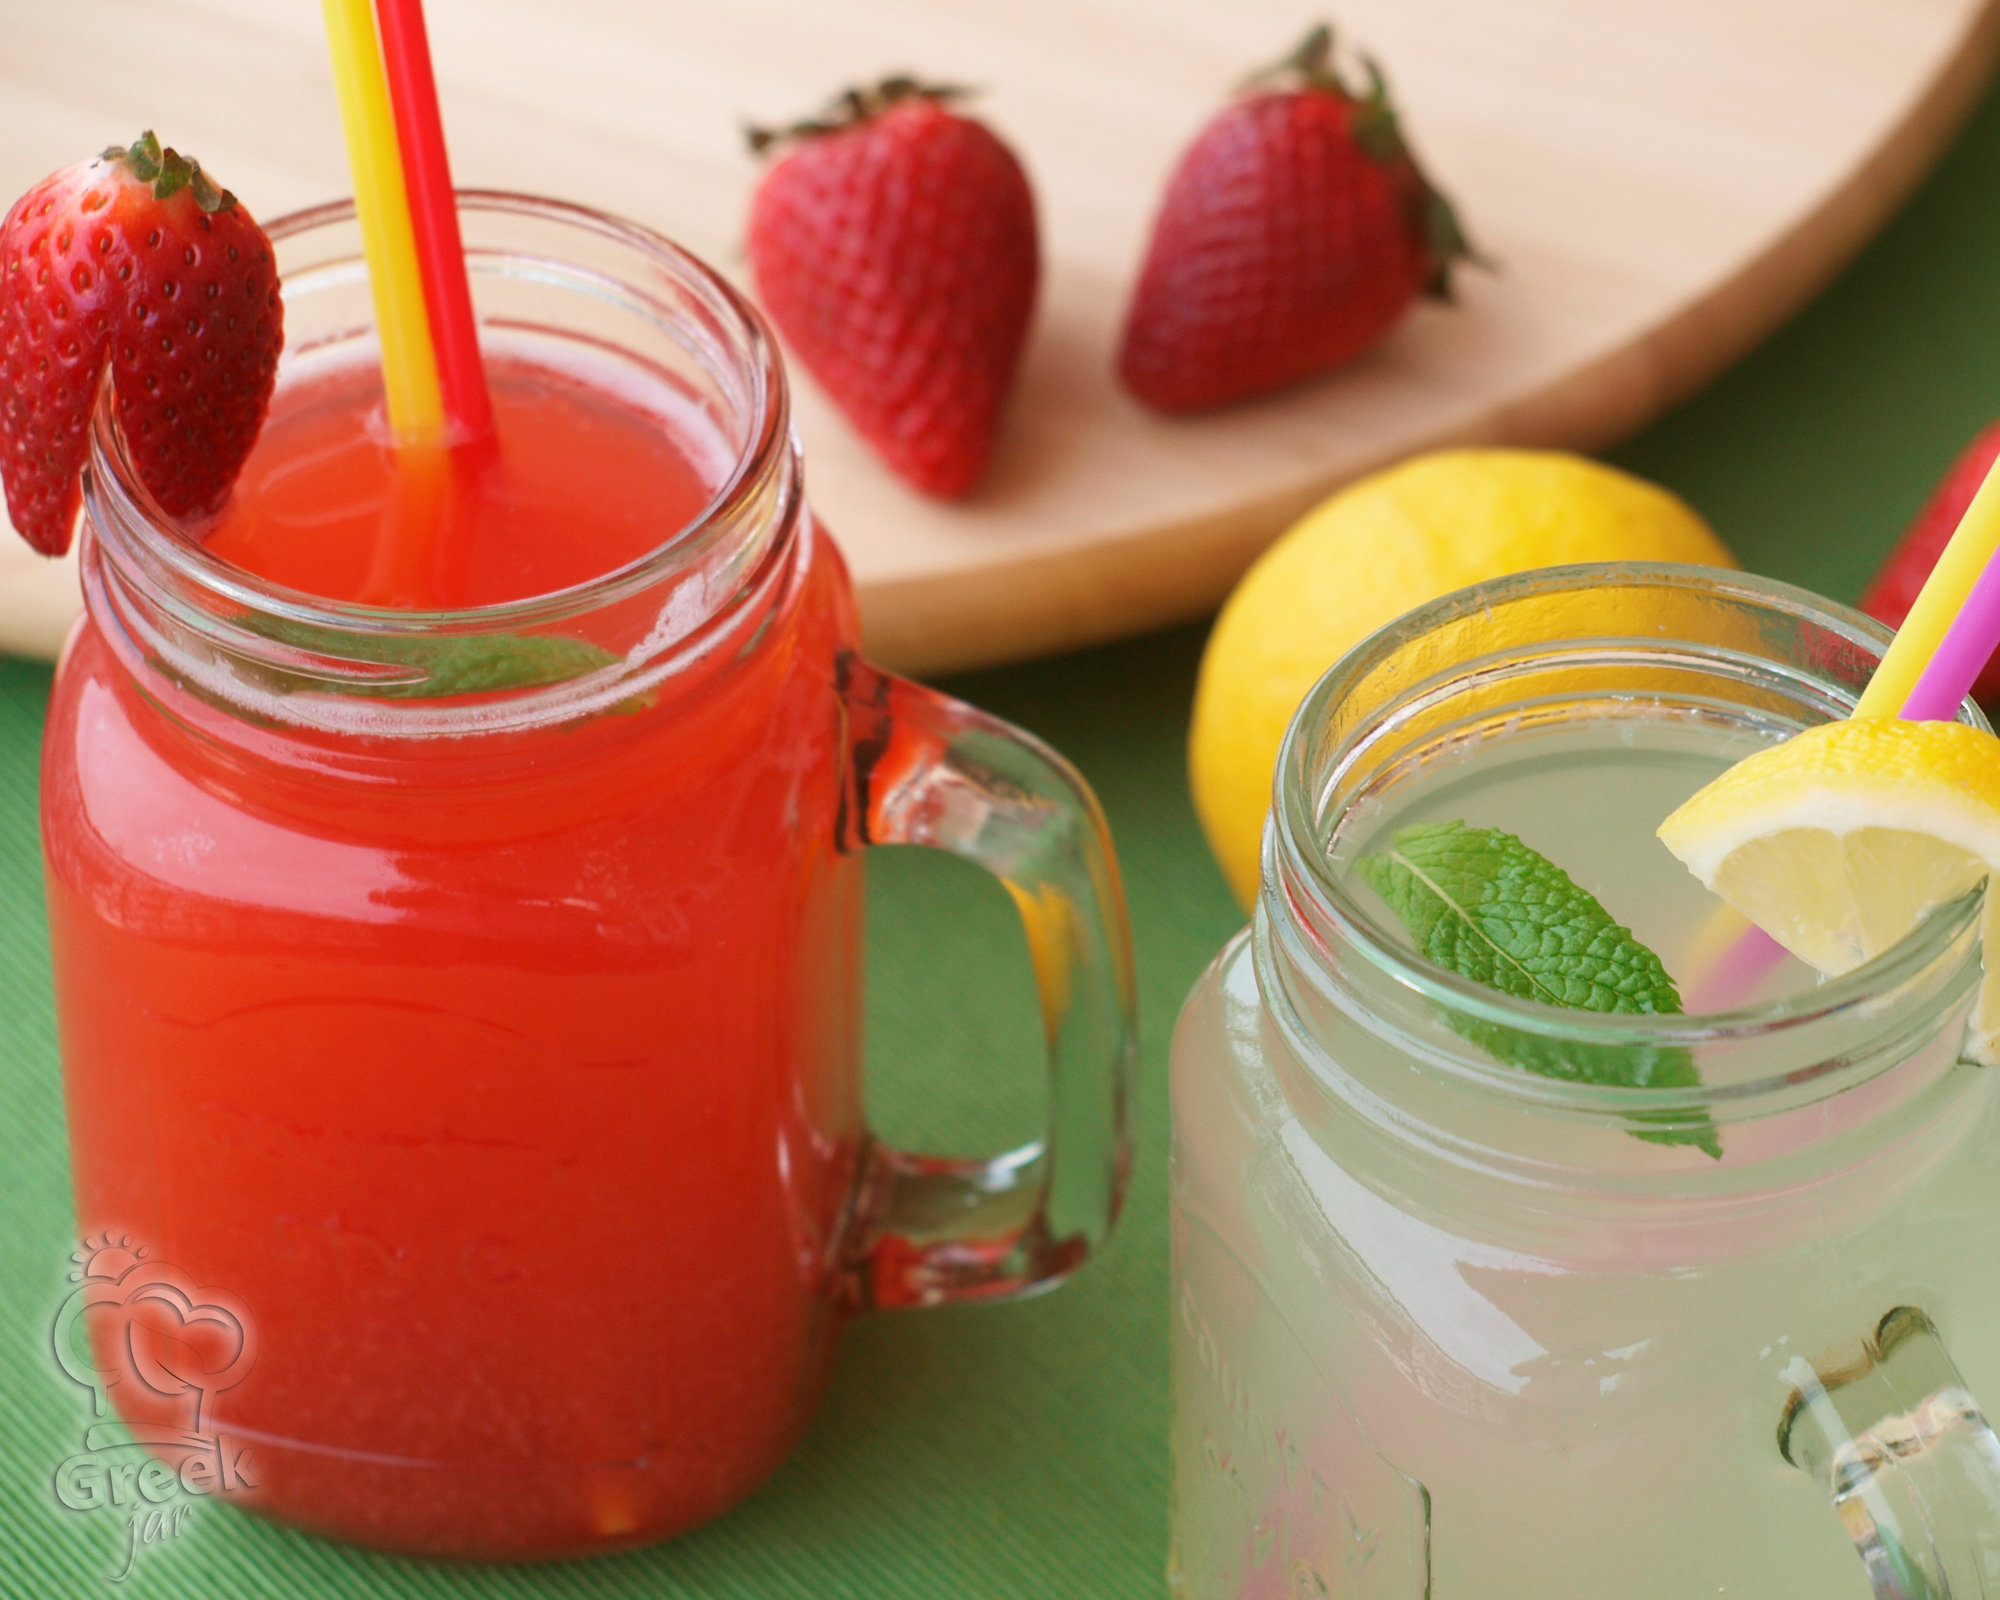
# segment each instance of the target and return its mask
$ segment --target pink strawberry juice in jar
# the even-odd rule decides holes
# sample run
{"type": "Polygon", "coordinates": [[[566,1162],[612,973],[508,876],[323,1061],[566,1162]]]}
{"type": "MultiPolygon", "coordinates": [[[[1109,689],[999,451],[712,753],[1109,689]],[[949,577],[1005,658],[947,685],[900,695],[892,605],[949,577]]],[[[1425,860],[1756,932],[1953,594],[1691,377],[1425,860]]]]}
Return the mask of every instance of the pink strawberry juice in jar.
{"type": "MultiPolygon", "coordinates": [[[[516,1559],[599,1552],[671,1535],[733,1505],[776,1467],[805,1426],[851,1312],[1025,1293],[1066,1276],[1103,1240],[1123,1193],[1133,1008],[1126,917],[1100,812],[1075,772],[1032,737],[863,662],[846,570],[805,506],[782,369],[757,315],[707,267],[640,228],[550,201],[477,194],[460,205],[500,427],[496,448],[444,481],[398,462],[382,442],[366,274],[350,207],[324,207],[273,226],[291,334],[267,431],[205,543],[168,525],[136,482],[110,409],[95,417],[83,552],[87,611],[60,664],[45,744],[43,810],[53,955],[79,1229],[131,1239],[244,1310],[256,1359],[206,1402],[201,1426],[251,1450],[243,1504],[333,1536],[424,1554],[516,1559]],[[1051,1068],[1050,1136],[990,1162],[911,1156],[870,1139],[859,1094],[862,850],[892,841],[960,852],[1003,878],[1035,938],[1051,1068]]],[[[175,1420],[127,1387],[112,1396],[135,1425],[175,1420]]]]}

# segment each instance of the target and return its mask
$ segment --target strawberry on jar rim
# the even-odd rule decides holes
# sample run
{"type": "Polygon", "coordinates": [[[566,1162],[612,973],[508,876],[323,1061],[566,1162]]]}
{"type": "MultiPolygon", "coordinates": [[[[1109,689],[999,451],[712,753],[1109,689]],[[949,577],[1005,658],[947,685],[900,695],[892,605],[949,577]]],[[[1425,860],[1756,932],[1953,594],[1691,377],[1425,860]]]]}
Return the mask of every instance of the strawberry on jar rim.
{"type": "Polygon", "coordinates": [[[1331,28],[1321,25],[1284,61],[1248,81],[1242,95],[1204,126],[1169,181],[1127,319],[1118,359],[1119,376],[1135,397],[1169,412],[1205,409],[1264,392],[1346,363],[1383,337],[1422,294],[1449,300],[1451,267],[1476,258],[1447,199],[1428,182],[1409,149],[1379,68],[1366,60],[1366,92],[1350,89],[1335,61],[1331,28]]]}
{"type": "Polygon", "coordinates": [[[987,127],[951,109],[961,92],[899,77],[841,96],[821,117],[780,132],[751,129],[750,144],[758,153],[781,147],[753,196],[748,232],[749,260],[759,300],[791,350],[890,468],[919,491],[951,497],[971,490],[985,471],[1028,333],[1039,277],[1039,246],[1032,193],[1020,162],[987,127]]]}
{"type": "Polygon", "coordinates": [[[133,144],[57,172],[28,191],[0,221],[0,472],[10,519],[26,541],[43,554],[62,555],[72,540],[92,408],[108,365],[127,451],[140,481],[167,516],[192,519],[219,508],[255,441],[267,411],[283,336],[281,295],[270,241],[233,196],[149,131],[133,144]]]}

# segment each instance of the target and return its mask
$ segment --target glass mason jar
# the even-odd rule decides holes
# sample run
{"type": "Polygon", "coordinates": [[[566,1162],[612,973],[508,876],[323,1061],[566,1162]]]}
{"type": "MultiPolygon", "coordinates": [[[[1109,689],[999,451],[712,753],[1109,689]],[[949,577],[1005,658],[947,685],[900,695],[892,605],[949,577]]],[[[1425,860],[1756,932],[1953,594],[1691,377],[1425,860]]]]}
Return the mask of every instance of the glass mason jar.
{"type": "Polygon", "coordinates": [[[1666,566],[1554,569],[1480,585],[1414,612],[1360,646],[1323,678],[1294,719],[1282,751],[1253,924],[1224,950],[1187,999],[1173,1047],[1173,1590],[1188,1600],[1756,1596],[1760,1600],[2000,1594],[2000,1454],[1972,1396],[2000,1394],[2000,1082],[1959,1055],[1980,965],[1977,893],[1936,913],[1894,950],[1850,975],[1724,1014],[1640,1017],[1554,1010],[1469,983],[1419,958],[1337,863],[1344,823],[1394,811],[1403,787],[1440,756],[1474,774],[1553,734],[1598,741],[1600,758],[1557,775],[1568,838],[1617,823],[1648,846],[1653,825],[1618,780],[1650,740],[1745,750],[1850,708],[1881,653],[1884,629],[1795,589],[1742,575],[1666,566]],[[1699,1069],[1695,1086],[1635,1088],[1504,1067],[1469,1041],[1497,1027],[1534,1042],[1545,1062],[1684,1049],[1699,1069]]]}
{"type": "MultiPolygon", "coordinates": [[[[664,240],[613,218],[522,196],[466,194],[460,210],[486,347],[580,373],[632,406],[705,419],[730,464],[707,510],[631,564],[559,593],[450,613],[330,603],[223,564],[161,517],[134,476],[107,393],[93,423],[82,556],[87,612],[62,655],[47,727],[42,811],[56,991],[84,1279],[58,1346],[179,1483],[346,1539],[437,1555],[522,1558],[600,1551],[666,1536],[729,1507],[778,1465],[807,1421],[849,1312],[1020,1294],[1060,1280],[1104,1239],[1124,1189],[1133,1002],[1126,917],[1101,813],[1073,769],[1027,734],[862,661],[847,572],[805,505],[783,371],[758,315],[714,273],[664,240]],[[863,849],[886,841],[942,847],[994,871],[1022,907],[1041,987],[1051,1074],[1049,1137],[989,1161],[909,1155],[868,1136],[859,1085],[863,849]]],[[[330,363],[373,361],[372,300],[352,207],[340,204],[274,225],[290,330],[276,398],[330,363]]]]}

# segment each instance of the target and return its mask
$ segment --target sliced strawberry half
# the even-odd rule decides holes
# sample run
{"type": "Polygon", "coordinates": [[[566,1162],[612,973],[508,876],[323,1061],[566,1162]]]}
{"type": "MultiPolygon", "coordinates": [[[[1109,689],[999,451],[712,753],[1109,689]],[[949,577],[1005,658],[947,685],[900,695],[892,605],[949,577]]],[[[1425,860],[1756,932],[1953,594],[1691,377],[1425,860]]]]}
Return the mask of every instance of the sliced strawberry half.
{"type": "Polygon", "coordinates": [[[220,507],[255,441],[269,404],[282,338],[282,306],[271,242],[236,199],[149,131],[133,144],[55,173],[22,196],[0,223],[0,473],[13,526],[38,551],[59,556],[72,542],[92,407],[107,364],[132,462],[145,487],[170,517],[195,518],[220,507]]]}

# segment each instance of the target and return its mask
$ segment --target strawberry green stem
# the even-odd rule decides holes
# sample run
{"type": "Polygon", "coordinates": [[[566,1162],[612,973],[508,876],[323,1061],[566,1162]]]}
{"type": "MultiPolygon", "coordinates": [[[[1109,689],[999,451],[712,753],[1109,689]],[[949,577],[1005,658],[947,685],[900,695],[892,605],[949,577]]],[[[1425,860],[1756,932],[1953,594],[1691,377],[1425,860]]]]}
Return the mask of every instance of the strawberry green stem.
{"type": "Polygon", "coordinates": [[[100,154],[103,160],[122,162],[140,182],[153,184],[154,199],[164,200],[184,188],[189,189],[200,211],[207,215],[235,209],[238,200],[229,191],[217,188],[202,171],[199,162],[186,158],[169,146],[163,150],[153,130],[147,130],[129,147],[110,146],[100,154]]]}
{"type": "Polygon", "coordinates": [[[747,124],[744,135],[752,152],[761,156],[780,144],[825,135],[863,124],[897,104],[916,99],[945,103],[964,99],[974,92],[962,86],[927,84],[909,75],[894,75],[868,86],[850,87],[832,99],[817,116],[778,129],[747,124]]]}
{"type": "Polygon", "coordinates": [[[1460,261],[1494,271],[1495,263],[1474,248],[1449,199],[1429,181],[1406,141],[1381,68],[1371,56],[1359,56],[1367,81],[1366,89],[1357,93],[1340,70],[1333,27],[1323,22],[1313,27],[1295,48],[1277,62],[1251,75],[1239,88],[1240,94],[1319,93],[1332,96],[1353,107],[1352,137],[1365,154],[1384,167],[1405,166],[1419,186],[1421,212],[1417,219],[1426,241],[1430,270],[1427,292],[1433,299],[1452,299],[1451,273],[1460,261]]]}

